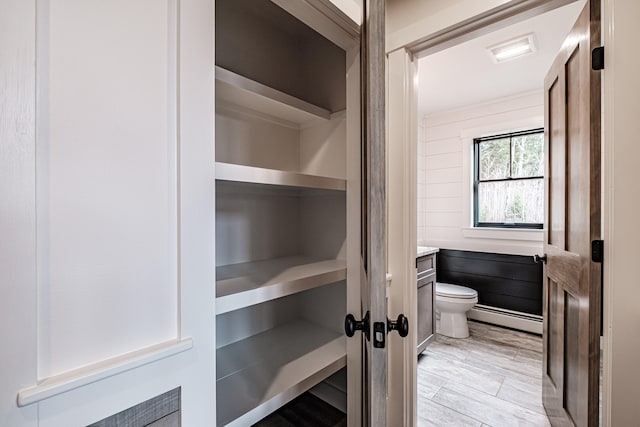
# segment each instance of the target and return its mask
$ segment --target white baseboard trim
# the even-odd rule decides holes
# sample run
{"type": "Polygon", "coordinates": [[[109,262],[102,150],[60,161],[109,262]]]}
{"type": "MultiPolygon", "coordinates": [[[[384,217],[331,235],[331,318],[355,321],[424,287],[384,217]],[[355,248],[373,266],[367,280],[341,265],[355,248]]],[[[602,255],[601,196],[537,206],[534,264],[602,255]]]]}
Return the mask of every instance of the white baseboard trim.
{"type": "Polygon", "coordinates": [[[511,328],[541,335],[543,331],[543,327],[542,316],[537,316],[510,310],[502,309],[481,305],[477,305],[467,313],[468,319],[476,320],[497,325],[511,328]]]}

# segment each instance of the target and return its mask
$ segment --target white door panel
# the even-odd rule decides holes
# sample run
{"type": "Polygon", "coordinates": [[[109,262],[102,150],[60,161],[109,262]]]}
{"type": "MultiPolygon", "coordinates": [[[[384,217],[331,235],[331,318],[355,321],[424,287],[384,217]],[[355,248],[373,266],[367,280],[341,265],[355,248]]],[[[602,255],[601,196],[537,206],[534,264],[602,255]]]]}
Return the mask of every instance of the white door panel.
{"type": "Polygon", "coordinates": [[[42,4],[38,24],[38,45],[37,164],[39,339],[39,376],[46,377],[175,337],[177,333],[177,197],[176,154],[177,150],[175,88],[176,63],[175,50],[177,13],[174,1],[94,2],[67,0],[42,4]]]}

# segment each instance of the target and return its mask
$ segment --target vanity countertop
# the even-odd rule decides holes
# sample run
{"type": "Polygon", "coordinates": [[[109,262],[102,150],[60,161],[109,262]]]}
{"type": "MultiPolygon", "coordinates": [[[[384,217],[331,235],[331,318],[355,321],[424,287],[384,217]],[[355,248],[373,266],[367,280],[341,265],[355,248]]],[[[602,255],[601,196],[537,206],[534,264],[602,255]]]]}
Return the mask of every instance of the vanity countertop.
{"type": "Polygon", "coordinates": [[[439,252],[439,248],[434,247],[418,246],[417,249],[417,258],[418,258],[429,255],[439,252]]]}

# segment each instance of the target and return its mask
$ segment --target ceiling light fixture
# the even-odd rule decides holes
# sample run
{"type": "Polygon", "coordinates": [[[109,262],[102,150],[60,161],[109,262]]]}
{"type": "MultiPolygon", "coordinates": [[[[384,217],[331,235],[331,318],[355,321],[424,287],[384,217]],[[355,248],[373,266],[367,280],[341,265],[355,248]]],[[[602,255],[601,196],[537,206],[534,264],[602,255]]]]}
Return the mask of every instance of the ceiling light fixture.
{"type": "Polygon", "coordinates": [[[514,59],[534,52],[537,50],[534,42],[533,33],[528,34],[491,46],[487,48],[494,62],[499,63],[514,59]]]}

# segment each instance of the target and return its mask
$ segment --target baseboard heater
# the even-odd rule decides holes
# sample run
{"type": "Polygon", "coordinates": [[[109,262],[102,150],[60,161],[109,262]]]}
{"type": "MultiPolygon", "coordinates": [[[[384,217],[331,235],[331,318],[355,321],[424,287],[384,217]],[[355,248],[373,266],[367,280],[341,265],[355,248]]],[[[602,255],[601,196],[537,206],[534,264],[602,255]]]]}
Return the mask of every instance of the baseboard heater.
{"type": "Polygon", "coordinates": [[[543,318],[542,316],[519,312],[511,310],[493,307],[478,304],[467,313],[469,319],[471,319],[524,331],[542,335],[543,329],[543,318]]]}

